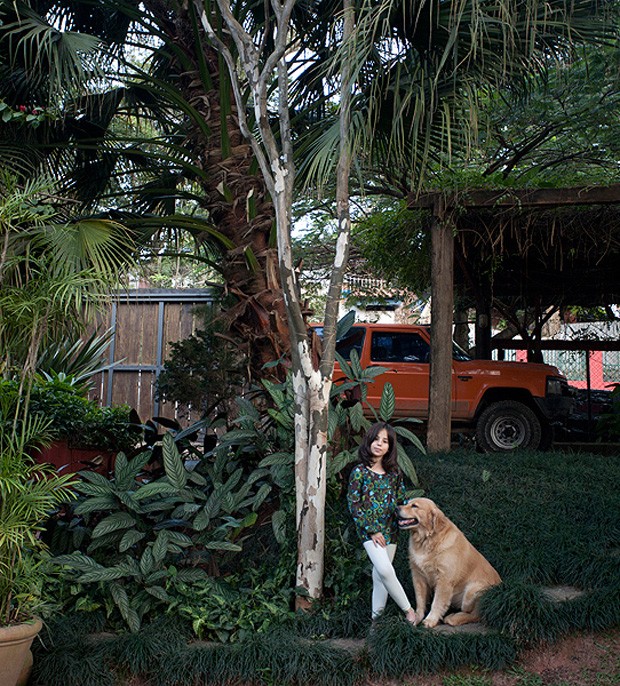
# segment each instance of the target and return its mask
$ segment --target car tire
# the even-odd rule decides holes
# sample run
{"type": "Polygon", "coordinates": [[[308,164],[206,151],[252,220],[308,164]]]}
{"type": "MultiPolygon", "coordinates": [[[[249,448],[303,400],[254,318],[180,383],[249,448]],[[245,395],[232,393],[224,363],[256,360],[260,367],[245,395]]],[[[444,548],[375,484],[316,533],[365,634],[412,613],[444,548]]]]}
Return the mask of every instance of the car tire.
{"type": "Polygon", "coordinates": [[[481,413],[476,426],[476,440],[479,447],[486,452],[508,452],[519,449],[529,449],[534,450],[540,447],[542,435],[541,423],[535,413],[526,405],[517,401],[500,401],[490,405],[481,413]]]}

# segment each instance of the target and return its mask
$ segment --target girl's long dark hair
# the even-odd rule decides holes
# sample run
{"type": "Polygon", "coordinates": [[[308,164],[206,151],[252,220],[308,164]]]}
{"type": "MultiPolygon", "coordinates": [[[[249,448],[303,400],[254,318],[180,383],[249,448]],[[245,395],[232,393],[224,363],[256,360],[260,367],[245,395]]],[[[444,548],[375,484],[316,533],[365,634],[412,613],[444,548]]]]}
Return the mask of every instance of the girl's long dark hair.
{"type": "Polygon", "coordinates": [[[383,468],[388,472],[399,472],[397,460],[397,438],[394,430],[387,422],[377,422],[369,428],[362,442],[359,447],[358,453],[361,461],[365,466],[369,467],[373,464],[374,458],[371,453],[370,446],[381,430],[385,429],[387,433],[389,445],[388,451],[382,461],[383,468]]]}

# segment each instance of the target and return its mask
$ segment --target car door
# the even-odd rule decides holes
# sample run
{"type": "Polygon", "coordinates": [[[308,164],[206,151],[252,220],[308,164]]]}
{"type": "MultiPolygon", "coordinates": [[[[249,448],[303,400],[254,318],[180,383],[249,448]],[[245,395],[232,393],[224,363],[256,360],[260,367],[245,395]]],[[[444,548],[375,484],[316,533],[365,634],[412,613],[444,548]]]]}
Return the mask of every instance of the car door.
{"type": "Polygon", "coordinates": [[[370,366],[379,366],[386,367],[387,371],[379,376],[374,383],[368,385],[368,400],[374,407],[378,407],[385,382],[391,383],[394,389],[396,400],[396,416],[410,416],[427,418],[428,412],[430,345],[418,332],[373,330],[370,346],[370,366]]]}

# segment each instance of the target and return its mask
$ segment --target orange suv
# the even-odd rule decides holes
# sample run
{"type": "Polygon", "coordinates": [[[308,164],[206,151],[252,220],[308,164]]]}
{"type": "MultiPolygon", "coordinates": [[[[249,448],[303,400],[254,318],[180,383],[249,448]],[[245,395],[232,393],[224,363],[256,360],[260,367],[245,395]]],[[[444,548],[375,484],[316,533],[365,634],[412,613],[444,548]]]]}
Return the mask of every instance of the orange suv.
{"type": "MultiPolygon", "coordinates": [[[[506,451],[522,448],[535,449],[551,445],[553,424],[562,421],[571,413],[573,401],[572,393],[562,372],[555,367],[544,364],[474,360],[454,343],[452,370],[452,422],[454,431],[473,430],[479,447],[486,451],[506,451]]],[[[390,382],[394,389],[396,401],[395,417],[411,416],[424,420],[428,419],[429,405],[430,330],[423,326],[390,324],[354,324],[337,343],[337,352],[348,360],[352,349],[357,351],[362,367],[379,366],[388,369],[368,385],[368,403],[378,408],[384,384],[390,382]]],[[[344,378],[337,362],[333,373],[336,384],[344,378]]]]}

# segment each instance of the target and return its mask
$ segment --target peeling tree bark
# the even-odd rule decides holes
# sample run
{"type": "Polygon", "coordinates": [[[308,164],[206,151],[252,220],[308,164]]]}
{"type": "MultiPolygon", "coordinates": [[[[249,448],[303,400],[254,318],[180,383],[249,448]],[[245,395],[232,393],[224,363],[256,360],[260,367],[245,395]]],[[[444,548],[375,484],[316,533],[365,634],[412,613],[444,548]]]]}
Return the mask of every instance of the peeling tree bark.
{"type": "MultiPolygon", "coordinates": [[[[341,144],[337,194],[339,227],[333,267],[324,320],[323,356],[319,368],[315,367],[303,316],[296,273],[292,259],[291,225],[294,180],[293,147],[289,115],[287,47],[291,14],[296,0],[272,0],[271,7],[275,16],[275,39],[271,53],[263,53],[264,43],[258,44],[234,17],[228,0],[216,0],[227,31],[236,47],[236,55],[216,32],[201,0],[194,0],[203,27],[212,44],[223,57],[230,75],[241,131],[248,140],[257,159],[275,208],[279,270],[291,340],[291,369],[295,401],[295,471],[298,554],[296,580],[297,586],[304,589],[304,597],[317,600],[322,594],[324,571],[324,534],[328,413],[333,367],[338,306],[348,257],[350,227],[348,185],[351,157],[348,133],[349,123],[350,91],[344,86],[341,101],[341,144]],[[277,80],[279,137],[272,132],[267,104],[274,94],[270,91],[274,75],[277,80]],[[244,85],[248,88],[259,134],[251,130],[246,118],[244,85]]],[[[346,0],[343,41],[350,35],[353,24],[353,10],[346,0]]],[[[348,83],[349,77],[345,66],[344,83],[348,83]]]]}

